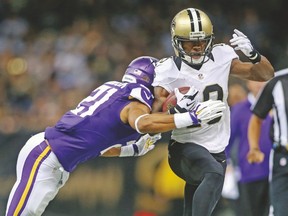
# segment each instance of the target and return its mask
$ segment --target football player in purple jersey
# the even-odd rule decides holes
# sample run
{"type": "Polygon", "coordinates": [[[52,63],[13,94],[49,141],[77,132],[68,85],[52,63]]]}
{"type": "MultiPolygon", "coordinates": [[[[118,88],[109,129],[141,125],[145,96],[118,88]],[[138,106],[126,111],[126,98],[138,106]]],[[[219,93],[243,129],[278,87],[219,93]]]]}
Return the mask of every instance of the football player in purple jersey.
{"type": "Polygon", "coordinates": [[[107,82],[97,88],[87,97],[80,102],[76,108],[65,113],[59,121],[53,127],[47,127],[45,131],[32,136],[23,147],[19,154],[17,164],[17,180],[11,191],[7,205],[6,216],[25,215],[41,215],[51,200],[55,197],[59,190],[67,181],[70,173],[76,168],[78,164],[99,156],[117,156],[122,157],[143,155],[153,149],[155,142],[161,138],[160,134],[151,136],[147,133],[162,133],[174,129],[207,122],[215,118],[221,117],[225,106],[221,101],[208,102],[195,104],[194,98],[198,91],[193,87],[184,95],[178,93],[177,104],[178,108],[184,108],[190,111],[172,115],[168,113],[159,113],[151,114],[151,107],[154,99],[152,84],[154,77],[154,69],[158,60],[148,56],[143,56],[131,61],[123,77],[122,82],[114,81],[107,82]],[[190,104],[194,104],[192,108],[190,104]]]}

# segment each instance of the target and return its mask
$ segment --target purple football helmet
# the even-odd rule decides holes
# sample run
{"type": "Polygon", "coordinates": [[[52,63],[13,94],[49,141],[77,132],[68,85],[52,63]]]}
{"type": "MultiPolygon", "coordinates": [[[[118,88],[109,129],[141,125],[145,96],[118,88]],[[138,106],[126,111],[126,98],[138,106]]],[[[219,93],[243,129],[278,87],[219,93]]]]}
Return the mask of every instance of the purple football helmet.
{"type": "Polygon", "coordinates": [[[154,77],[155,71],[154,73],[155,66],[158,61],[156,58],[148,56],[142,56],[133,60],[128,66],[122,79],[122,82],[135,83],[139,83],[149,88],[151,88],[152,82],[153,84],[154,77]]]}

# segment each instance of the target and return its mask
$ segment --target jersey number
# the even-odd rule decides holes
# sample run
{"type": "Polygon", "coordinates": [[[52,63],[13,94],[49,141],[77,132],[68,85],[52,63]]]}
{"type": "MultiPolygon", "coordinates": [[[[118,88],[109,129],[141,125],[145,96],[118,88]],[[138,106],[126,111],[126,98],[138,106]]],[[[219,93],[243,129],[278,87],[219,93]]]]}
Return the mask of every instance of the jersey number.
{"type": "MultiPolygon", "coordinates": [[[[220,100],[223,101],[223,89],[218,84],[214,84],[212,85],[206,86],[203,92],[203,101],[206,101],[210,99],[216,100],[220,100]]],[[[220,121],[221,117],[216,118],[208,122],[208,124],[212,124],[216,123],[220,121]]],[[[194,125],[190,126],[188,127],[190,128],[197,127],[201,126],[199,125],[192,126],[194,125]]]]}
{"type": "Polygon", "coordinates": [[[84,117],[92,115],[98,107],[109,99],[117,90],[116,88],[111,88],[110,86],[106,86],[104,85],[99,87],[91,93],[91,95],[82,100],[78,105],[76,109],[70,111],[72,112],[72,113],[81,117],[84,118],[84,117]]]}
{"type": "MultiPolygon", "coordinates": [[[[213,84],[213,85],[206,86],[203,92],[203,96],[204,101],[206,101],[210,99],[216,100],[220,100],[223,101],[223,91],[222,87],[217,84],[213,84]]],[[[208,122],[208,124],[212,124],[216,123],[220,121],[221,117],[216,118],[208,122]]]]}

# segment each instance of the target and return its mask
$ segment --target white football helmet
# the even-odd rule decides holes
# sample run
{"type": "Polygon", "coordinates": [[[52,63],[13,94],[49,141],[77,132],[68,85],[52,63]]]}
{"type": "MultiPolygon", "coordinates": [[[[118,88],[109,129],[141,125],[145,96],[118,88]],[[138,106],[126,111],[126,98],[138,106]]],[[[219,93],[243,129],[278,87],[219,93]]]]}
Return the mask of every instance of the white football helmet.
{"type": "Polygon", "coordinates": [[[174,48],[175,54],[180,57],[186,62],[191,65],[200,65],[208,61],[213,45],[214,36],[213,33],[213,26],[209,17],[202,11],[198,9],[192,8],[188,8],[183,10],[176,14],[172,21],[171,26],[171,30],[172,44],[174,48]],[[189,41],[194,42],[198,49],[192,49],[189,53],[184,51],[182,44],[185,41],[189,41]]]}

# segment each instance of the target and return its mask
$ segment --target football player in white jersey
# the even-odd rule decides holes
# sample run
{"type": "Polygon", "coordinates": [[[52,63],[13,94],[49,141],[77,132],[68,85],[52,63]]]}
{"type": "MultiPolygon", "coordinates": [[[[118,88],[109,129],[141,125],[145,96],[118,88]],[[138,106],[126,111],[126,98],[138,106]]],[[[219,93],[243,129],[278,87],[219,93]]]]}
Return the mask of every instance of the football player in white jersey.
{"type": "Polygon", "coordinates": [[[169,151],[169,163],[172,170],[180,177],[186,181],[185,189],[184,210],[183,216],[207,216],[211,214],[221,196],[226,166],[226,158],[224,150],[228,143],[230,132],[230,113],[227,102],[228,92],[228,83],[229,75],[233,75],[245,79],[259,81],[266,81],[274,76],[274,70],[268,59],[254,49],[249,39],[243,33],[236,29],[234,31],[233,38],[230,40],[231,46],[226,44],[213,44],[214,37],[212,24],[210,19],[203,11],[193,8],[187,8],[176,14],[171,23],[171,29],[172,43],[176,55],[160,60],[159,64],[155,67],[156,76],[153,84],[154,88],[155,100],[153,106],[153,111],[160,111],[163,103],[170,92],[172,92],[175,88],[193,85],[199,92],[196,99],[200,102],[210,100],[221,100],[226,103],[227,108],[224,112],[223,116],[210,122],[201,124],[194,126],[173,130],[168,149],[169,151]],[[250,62],[242,62],[234,50],[240,50],[247,56],[250,62]]]}

